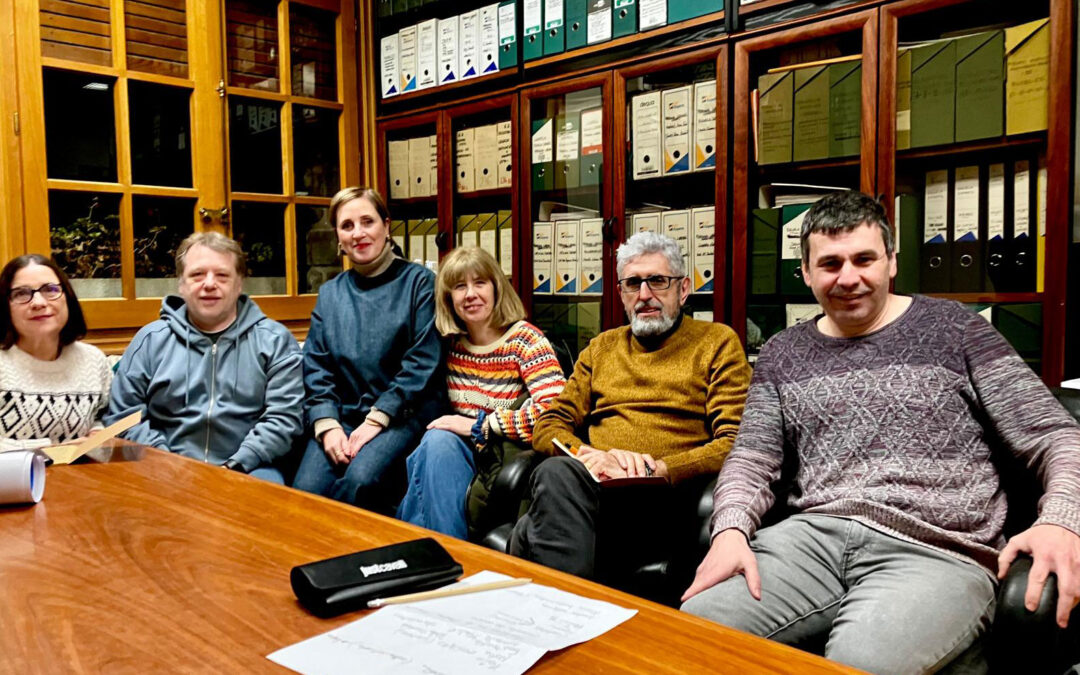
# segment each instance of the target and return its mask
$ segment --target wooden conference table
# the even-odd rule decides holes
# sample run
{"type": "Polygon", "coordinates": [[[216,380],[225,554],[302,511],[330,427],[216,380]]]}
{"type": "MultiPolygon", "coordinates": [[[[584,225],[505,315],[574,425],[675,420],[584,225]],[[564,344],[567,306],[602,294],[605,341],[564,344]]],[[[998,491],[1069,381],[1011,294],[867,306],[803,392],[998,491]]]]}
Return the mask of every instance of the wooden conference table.
{"type": "MultiPolygon", "coordinates": [[[[408,524],[215,467],[132,444],[118,443],[96,451],[98,461],[48,468],[44,501],[34,506],[0,507],[0,673],[113,672],[291,672],[264,658],[268,653],[362,617],[361,611],[325,621],[310,614],[297,603],[289,585],[289,570],[297,564],[432,534],[408,524]]],[[[823,659],[723,627],[617,591],[458,540],[436,536],[470,575],[486,568],[638,610],[637,615],[599,638],[543,657],[529,673],[854,672],[823,659]]]]}

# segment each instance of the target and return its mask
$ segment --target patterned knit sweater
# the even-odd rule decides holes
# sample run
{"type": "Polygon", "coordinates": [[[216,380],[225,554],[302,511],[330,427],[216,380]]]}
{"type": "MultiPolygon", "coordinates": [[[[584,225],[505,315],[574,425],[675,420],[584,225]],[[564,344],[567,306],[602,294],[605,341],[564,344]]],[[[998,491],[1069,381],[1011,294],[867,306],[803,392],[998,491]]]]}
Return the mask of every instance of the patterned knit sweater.
{"type": "Polygon", "coordinates": [[[894,322],[873,334],[849,339],[826,337],[811,320],[780,333],[765,345],[758,360],[738,438],[716,486],[712,534],[734,527],[751,537],[775,498],[769,484],[779,478],[784,460],[796,462],[788,504],[799,511],[854,518],[882,532],[976,562],[995,574],[1007,503],[991,456],[1009,451],[1037,472],[1044,486],[1037,523],[1054,523],[1080,534],[1080,428],[1006,342],[985,320],[954,302],[915,296],[910,307],[894,322]]]}
{"type": "Polygon", "coordinates": [[[577,447],[585,442],[601,450],[622,449],[644,453],[665,461],[672,484],[703,474],[716,475],[730,451],[737,432],[751,373],[737,335],[726,325],[694,320],[684,316],[671,332],[656,339],[639,340],[625,326],[601,333],[582,351],[564,391],[538,423],[533,443],[535,450],[557,455],[552,439],[577,447]]]}
{"type": "Polygon", "coordinates": [[[475,418],[482,411],[488,414],[488,425],[491,432],[512,440],[530,444],[536,419],[563,390],[565,379],[553,349],[540,330],[525,320],[513,324],[495,343],[482,346],[472,345],[465,336],[459,336],[452,341],[447,360],[447,375],[449,399],[454,413],[475,418]],[[514,402],[527,391],[529,399],[516,410],[510,409],[514,402]]]}
{"type": "Polygon", "coordinates": [[[99,421],[107,406],[112,373],[104,355],[98,348],[79,342],[63,347],[60,357],[53,361],[43,361],[33,357],[14,346],[6,350],[0,350],[0,451],[43,447],[86,436],[93,427],[101,425],[99,421]]]}

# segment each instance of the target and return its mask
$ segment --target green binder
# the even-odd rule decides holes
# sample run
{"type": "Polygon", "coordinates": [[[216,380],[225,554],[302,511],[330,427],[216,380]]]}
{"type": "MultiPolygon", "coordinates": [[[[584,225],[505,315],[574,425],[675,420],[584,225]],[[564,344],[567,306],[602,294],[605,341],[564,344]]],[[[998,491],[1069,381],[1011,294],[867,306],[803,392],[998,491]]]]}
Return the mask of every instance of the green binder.
{"type": "Polygon", "coordinates": [[[668,0],[668,23],[671,24],[723,10],[724,6],[723,0],[668,0]]]}
{"type": "Polygon", "coordinates": [[[755,295],[768,295],[777,293],[777,273],[779,265],[778,251],[781,210],[772,208],[766,209],[755,209],[752,213],[750,277],[750,294],[755,295]]]}
{"type": "Polygon", "coordinates": [[[378,0],[378,18],[385,18],[393,15],[393,0],[378,0]]]}
{"type": "Polygon", "coordinates": [[[955,97],[955,71],[956,49],[954,40],[946,40],[911,48],[911,148],[954,143],[955,97]]]}
{"type": "Polygon", "coordinates": [[[563,0],[544,0],[544,35],[543,39],[544,45],[543,50],[544,56],[556,55],[565,52],[565,9],[563,5],[563,0]]]}
{"type": "Polygon", "coordinates": [[[1037,303],[1027,303],[1023,304],[1004,304],[996,305],[992,312],[992,323],[1001,334],[1025,360],[1029,362],[1038,358],[1042,348],[1042,305],[1037,303]]]}
{"type": "Polygon", "coordinates": [[[615,0],[613,11],[613,17],[612,36],[615,38],[623,36],[631,35],[637,32],[638,22],[638,11],[636,0],[615,0]]]}
{"type": "Polygon", "coordinates": [[[896,111],[895,130],[896,150],[910,149],[911,143],[911,51],[905,48],[898,51],[897,56],[896,91],[896,111]]]}
{"type": "Polygon", "coordinates": [[[523,24],[522,58],[526,61],[542,57],[544,53],[543,0],[523,0],[522,4],[523,24]]]}
{"type": "Polygon", "coordinates": [[[553,161],[554,139],[554,119],[545,118],[532,121],[532,190],[537,191],[550,190],[554,188],[554,165],[553,161]]]}
{"type": "Polygon", "coordinates": [[[554,183],[555,189],[577,188],[580,184],[580,115],[576,113],[568,113],[556,120],[555,139],[554,183]]]}
{"type": "Polygon", "coordinates": [[[392,14],[396,15],[405,14],[409,9],[409,0],[392,0],[392,14]]]}
{"type": "Polygon", "coordinates": [[[822,159],[828,157],[830,144],[829,103],[830,94],[829,71],[827,66],[812,66],[794,70],[794,98],[792,156],[793,161],[822,159]]]}
{"type": "Polygon", "coordinates": [[[581,127],[580,152],[580,184],[583,186],[600,184],[602,179],[603,161],[603,118],[602,107],[583,111],[580,115],[581,127]]]}
{"type": "Polygon", "coordinates": [[[780,292],[785,295],[792,296],[810,296],[811,292],[804,282],[802,276],[800,239],[802,219],[812,204],[795,204],[782,206],[780,220],[782,227],[780,235],[780,292]]]}
{"type": "Polygon", "coordinates": [[[956,84],[955,105],[955,141],[960,142],[978,139],[1001,137],[1004,133],[1004,30],[995,30],[955,39],[956,58],[955,79],[956,84]]]}
{"type": "Polygon", "coordinates": [[[861,59],[849,62],[839,63],[829,65],[829,157],[845,157],[859,154],[861,147],[861,82],[862,68],[861,59]]]}
{"type": "Polygon", "coordinates": [[[499,4],[498,14],[499,32],[499,70],[507,69],[517,65],[518,61],[517,25],[516,16],[516,0],[505,0],[499,4]]]}
{"type": "Polygon", "coordinates": [[[758,164],[767,164],[788,162],[792,161],[792,133],[794,90],[794,77],[791,71],[761,75],[758,80],[759,97],[758,164]]]}
{"type": "Polygon", "coordinates": [[[896,197],[896,212],[894,216],[894,229],[898,271],[894,281],[894,291],[903,294],[911,294],[920,292],[919,282],[922,217],[922,204],[920,199],[914,195],[902,194],[896,197]]]}
{"type": "Polygon", "coordinates": [[[565,47],[567,51],[586,46],[587,42],[587,16],[588,0],[565,0],[565,47]]]}

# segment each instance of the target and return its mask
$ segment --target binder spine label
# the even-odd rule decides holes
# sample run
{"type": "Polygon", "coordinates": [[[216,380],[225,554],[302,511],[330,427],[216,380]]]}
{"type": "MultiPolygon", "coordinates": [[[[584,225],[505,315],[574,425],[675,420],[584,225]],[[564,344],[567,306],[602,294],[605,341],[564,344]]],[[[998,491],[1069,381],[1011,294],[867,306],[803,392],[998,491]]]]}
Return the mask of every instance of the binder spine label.
{"type": "Polygon", "coordinates": [[[926,172],[925,199],[925,214],[923,244],[945,244],[948,240],[947,216],[948,182],[948,174],[946,170],[926,172]]]}

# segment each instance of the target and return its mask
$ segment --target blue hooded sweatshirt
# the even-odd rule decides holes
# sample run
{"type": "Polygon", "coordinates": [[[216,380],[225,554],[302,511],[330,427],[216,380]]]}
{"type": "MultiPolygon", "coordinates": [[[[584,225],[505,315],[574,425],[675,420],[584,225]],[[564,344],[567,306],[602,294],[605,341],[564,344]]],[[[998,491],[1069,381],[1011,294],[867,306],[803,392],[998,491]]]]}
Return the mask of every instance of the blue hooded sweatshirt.
{"type": "Polygon", "coordinates": [[[160,319],[142,328],[127,348],[113,380],[106,423],[111,423],[136,411],[143,411],[143,421],[123,434],[125,438],[213,464],[235,459],[249,472],[286,454],[302,431],[302,407],[304,399],[301,352],[295,339],[283,325],[266,317],[253,300],[241,294],[236,319],[218,338],[216,344],[189,322],[183,298],[171,295],[163,299],[160,319]]]}

